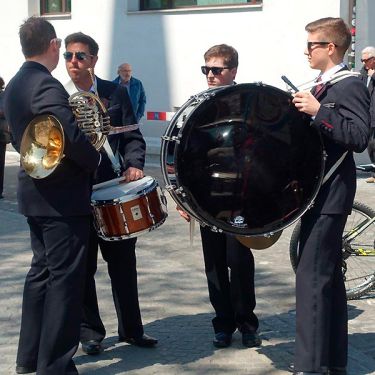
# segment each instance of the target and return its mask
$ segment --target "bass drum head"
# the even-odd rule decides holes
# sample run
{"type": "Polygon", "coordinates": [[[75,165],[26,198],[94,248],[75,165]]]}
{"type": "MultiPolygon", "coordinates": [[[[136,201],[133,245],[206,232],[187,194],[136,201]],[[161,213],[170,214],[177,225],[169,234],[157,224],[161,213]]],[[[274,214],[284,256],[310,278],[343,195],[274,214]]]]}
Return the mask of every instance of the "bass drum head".
{"type": "Polygon", "coordinates": [[[174,150],[174,163],[177,185],[183,191],[184,205],[202,222],[214,229],[218,229],[230,234],[248,236],[269,234],[283,229],[298,219],[309,207],[316,196],[320,186],[324,169],[323,147],[320,136],[316,130],[310,126],[310,117],[297,111],[289,94],[277,88],[261,84],[238,84],[218,91],[212,96],[205,99],[189,114],[179,135],[180,139],[174,150]]]}

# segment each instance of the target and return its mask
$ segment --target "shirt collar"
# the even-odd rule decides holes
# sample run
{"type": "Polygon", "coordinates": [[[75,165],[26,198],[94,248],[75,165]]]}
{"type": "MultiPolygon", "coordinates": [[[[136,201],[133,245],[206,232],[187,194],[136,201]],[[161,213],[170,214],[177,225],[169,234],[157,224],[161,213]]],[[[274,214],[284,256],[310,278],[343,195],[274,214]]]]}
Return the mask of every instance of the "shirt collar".
{"type": "Polygon", "coordinates": [[[333,75],[346,66],[344,62],[339,63],[341,64],[336,65],[328,70],[322,74],[319,75],[323,81],[329,80],[333,75]]]}
{"type": "MultiPolygon", "coordinates": [[[[93,84],[88,91],[94,94],[96,94],[97,83],[97,79],[95,75],[94,78],[94,82],[93,84]]],[[[77,86],[76,87],[79,92],[83,91],[87,91],[82,89],[77,86]]]]}

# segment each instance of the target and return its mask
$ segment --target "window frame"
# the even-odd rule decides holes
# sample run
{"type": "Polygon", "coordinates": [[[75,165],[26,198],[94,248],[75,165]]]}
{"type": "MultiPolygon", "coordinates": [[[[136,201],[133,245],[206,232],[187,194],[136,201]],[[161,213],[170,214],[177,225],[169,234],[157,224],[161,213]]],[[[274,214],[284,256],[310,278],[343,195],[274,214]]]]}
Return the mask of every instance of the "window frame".
{"type": "MultiPolygon", "coordinates": [[[[46,16],[65,15],[69,15],[71,14],[71,10],[72,9],[68,10],[68,1],[70,0],[61,0],[61,8],[62,8],[60,12],[47,12],[47,4],[48,0],[40,0],[40,15],[42,16],[46,16]]],[[[70,7],[71,9],[71,5],[70,3],[70,7]]]]}
{"type": "Polygon", "coordinates": [[[211,8],[221,8],[234,7],[263,6],[263,0],[249,0],[245,3],[241,2],[235,3],[224,3],[226,4],[221,3],[215,4],[193,5],[187,5],[174,7],[173,4],[175,0],[167,0],[167,7],[163,8],[145,8],[145,0],[139,0],[139,12],[156,11],[168,11],[179,10],[190,10],[194,9],[195,10],[211,8]]]}

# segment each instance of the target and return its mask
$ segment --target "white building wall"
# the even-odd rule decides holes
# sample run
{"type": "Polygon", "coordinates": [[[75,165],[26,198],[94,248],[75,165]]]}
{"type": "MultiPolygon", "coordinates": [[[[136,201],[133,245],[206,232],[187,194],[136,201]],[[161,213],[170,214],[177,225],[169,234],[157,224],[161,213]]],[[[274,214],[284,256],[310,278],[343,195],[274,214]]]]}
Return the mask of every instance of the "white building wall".
{"type": "MultiPolygon", "coordinates": [[[[250,82],[259,81],[285,89],[286,87],[280,77],[284,74],[294,83],[298,85],[311,79],[316,75],[309,67],[303,52],[306,44],[306,34],[303,29],[307,23],[318,18],[329,16],[340,16],[347,17],[348,0],[265,0],[262,7],[239,7],[210,9],[149,12],[138,12],[138,0],[72,0],[72,10],[71,17],[52,17],[48,19],[55,25],[58,37],[63,38],[72,32],[81,31],[90,35],[98,42],[100,48],[96,74],[104,79],[113,79],[116,75],[117,65],[126,61],[132,64],[134,76],[142,80],[146,90],[147,98],[146,111],[173,111],[175,107],[182,105],[190,96],[206,88],[205,78],[200,71],[200,67],[203,63],[203,53],[213,44],[226,43],[235,47],[239,53],[239,66],[237,82],[250,82]]],[[[0,34],[0,49],[3,53],[0,65],[0,74],[7,82],[16,72],[23,61],[18,38],[18,29],[23,20],[39,11],[39,0],[0,0],[0,12],[3,16],[0,34]]],[[[149,152],[158,152],[160,148],[160,138],[169,123],[143,120],[142,131],[147,140],[149,152]]],[[[64,83],[68,78],[62,58],[53,75],[64,83]]]]}

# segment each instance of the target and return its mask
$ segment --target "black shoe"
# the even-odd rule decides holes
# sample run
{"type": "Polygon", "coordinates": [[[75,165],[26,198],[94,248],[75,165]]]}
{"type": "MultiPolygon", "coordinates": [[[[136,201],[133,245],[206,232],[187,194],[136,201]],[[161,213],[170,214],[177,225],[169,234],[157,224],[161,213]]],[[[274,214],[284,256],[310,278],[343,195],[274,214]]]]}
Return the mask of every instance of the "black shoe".
{"type": "Polygon", "coordinates": [[[143,334],[143,335],[137,338],[125,337],[119,337],[119,342],[124,341],[132,345],[135,345],[141,347],[154,347],[158,342],[158,340],[157,339],[152,337],[145,334],[143,334]]]}
{"type": "Polygon", "coordinates": [[[17,365],[16,368],[16,373],[19,374],[27,374],[36,372],[36,367],[32,367],[22,366],[17,365]]]}
{"type": "Polygon", "coordinates": [[[346,367],[330,367],[329,370],[328,374],[331,375],[345,375],[347,374],[346,367]]]}
{"type": "Polygon", "coordinates": [[[82,342],[82,348],[83,352],[89,355],[96,355],[101,353],[102,349],[101,343],[99,341],[95,340],[88,340],[90,341],[82,342]]]}
{"type": "MultiPolygon", "coordinates": [[[[311,372],[313,373],[298,371],[294,371],[294,363],[291,363],[288,367],[288,371],[292,373],[294,374],[292,375],[296,375],[311,374],[326,374],[323,372],[311,372]]],[[[327,374],[331,374],[330,372],[327,374]]]]}
{"type": "MultiPolygon", "coordinates": [[[[302,372],[296,371],[298,372],[293,372],[293,375],[314,375],[312,374],[319,375],[328,375],[331,373],[321,372],[302,372]]],[[[290,367],[289,365],[288,370],[290,367]]]]}
{"type": "Polygon", "coordinates": [[[213,345],[218,348],[223,348],[228,347],[231,345],[232,339],[232,334],[227,333],[223,332],[219,332],[215,334],[215,337],[213,341],[213,345]]]}
{"type": "Polygon", "coordinates": [[[254,347],[258,347],[261,345],[262,341],[260,337],[257,332],[252,333],[246,332],[244,333],[242,333],[242,342],[244,346],[249,348],[254,347]]]}

